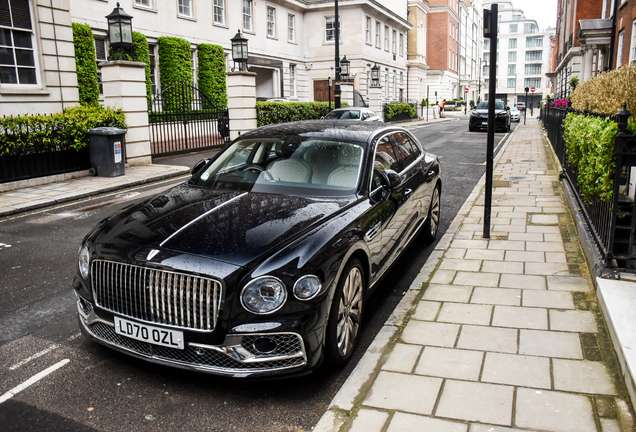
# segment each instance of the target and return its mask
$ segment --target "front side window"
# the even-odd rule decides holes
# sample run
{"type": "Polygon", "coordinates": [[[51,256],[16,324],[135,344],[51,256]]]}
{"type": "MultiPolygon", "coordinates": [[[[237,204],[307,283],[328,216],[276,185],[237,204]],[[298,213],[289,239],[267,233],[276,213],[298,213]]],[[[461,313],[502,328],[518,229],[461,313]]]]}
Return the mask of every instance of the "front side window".
{"type": "Polygon", "coordinates": [[[268,37],[275,37],[276,35],[276,27],[275,12],[275,8],[267,6],[267,33],[268,37]]]}
{"type": "Polygon", "coordinates": [[[25,1],[4,1],[3,15],[0,15],[0,84],[33,85],[37,84],[36,57],[33,41],[33,34],[29,3],[25,1]]]}
{"type": "Polygon", "coordinates": [[[217,24],[224,25],[225,23],[225,0],[214,0],[214,23],[217,24]]]}
{"type": "Polygon", "coordinates": [[[290,75],[290,96],[295,98],[296,94],[296,65],[290,65],[289,71],[290,75]]]}
{"type": "Polygon", "coordinates": [[[192,17],[192,0],[178,0],[178,11],[179,15],[187,17],[192,17]]]}
{"type": "Polygon", "coordinates": [[[252,31],[252,0],[243,0],[242,9],[243,29],[247,31],[252,31]]]}
{"type": "Polygon", "coordinates": [[[335,21],[336,21],[334,16],[329,16],[331,17],[325,17],[325,41],[328,42],[334,42],[335,40],[335,32],[336,26],[335,21]]]}
{"type": "Polygon", "coordinates": [[[412,140],[410,136],[404,133],[396,133],[391,136],[391,138],[402,169],[406,168],[418,159],[421,153],[419,146],[412,140]]]}
{"type": "Polygon", "coordinates": [[[294,42],[295,40],[295,15],[291,14],[288,14],[288,41],[290,42],[294,42]]]}
{"type": "Polygon", "coordinates": [[[398,172],[400,171],[400,165],[397,157],[395,153],[389,136],[386,136],[379,140],[375,153],[374,162],[372,181],[371,189],[374,190],[382,186],[383,180],[382,172],[389,169],[398,172]]]}

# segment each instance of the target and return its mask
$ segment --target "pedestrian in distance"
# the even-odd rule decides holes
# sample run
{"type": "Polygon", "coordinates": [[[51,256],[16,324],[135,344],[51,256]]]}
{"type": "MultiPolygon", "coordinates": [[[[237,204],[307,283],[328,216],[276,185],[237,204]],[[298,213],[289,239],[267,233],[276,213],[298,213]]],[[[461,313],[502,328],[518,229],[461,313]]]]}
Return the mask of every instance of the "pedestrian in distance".
{"type": "Polygon", "coordinates": [[[441,118],[445,118],[444,114],[446,101],[444,98],[440,106],[440,116],[441,118]]]}

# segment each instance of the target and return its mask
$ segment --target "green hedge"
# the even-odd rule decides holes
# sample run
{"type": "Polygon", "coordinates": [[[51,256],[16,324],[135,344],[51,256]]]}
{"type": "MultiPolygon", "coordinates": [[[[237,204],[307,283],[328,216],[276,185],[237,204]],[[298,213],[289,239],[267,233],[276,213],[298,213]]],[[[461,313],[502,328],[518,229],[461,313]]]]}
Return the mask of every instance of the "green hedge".
{"type": "Polygon", "coordinates": [[[210,100],[210,104],[206,98],[203,98],[203,108],[223,107],[227,106],[226,77],[225,55],[222,47],[217,45],[205,44],[200,44],[197,48],[199,66],[198,73],[198,84],[199,90],[205,94],[210,100]]]}
{"type": "MultiPolygon", "coordinates": [[[[328,102],[256,102],[257,118],[257,126],[303,120],[319,119],[330,111],[328,102]]],[[[343,103],[342,106],[345,107],[349,104],[343,103]]]]}
{"type": "Polygon", "coordinates": [[[126,128],[125,117],[122,111],[111,108],[78,106],[66,109],[62,112],[50,115],[28,115],[4,117],[0,118],[0,155],[20,155],[71,149],[79,150],[88,145],[88,139],[87,130],[94,127],[109,126],[126,128]]]}
{"type": "Polygon", "coordinates": [[[567,147],[568,163],[578,167],[578,182],[581,195],[588,199],[596,197],[603,201],[609,202],[613,194],[613,183],[615,166],[614,147],[614,142],[618,129],[617,123],[610,119],[569,113],[563,123],[565,143],[567,147]]]}
{"type": "Polygon", "coordinates": [[[84,106],[96,106],[99,102],[99,87],[98,72],[96,60],[93,34],[90,26],[86,24],[72,23],[72,27],[78,86],[80,104],[84,106]]]}
{"type": "Polygon", "coordinates": [[[145,63],[145,72],[146,90],[148,107],[151,108],[152,96],[152,86],[150,66],[149,48],[146,37],[141,33],[133,31],[133,50],[137,61],[145,63]]]}
{"type": "MultiPolygon", "coordinates": [[[[192,84],[192,59],[190,43],[186,40],[175,37],[162,36],[158,38],[159,71],[162,91],[182,82],[192,84]]],[[[191,105],[189,100],[184,101],[179,98],[171,98],[169,95],[165,95],[163,110],[171,110],[180,109],[184,103],[187,108],[191,105]]]]}
{"type": "Polygon", "coordinates": [[[412,107],[408,104],[404,103],[398,103],[396,104],[387,104],[385,110],[386,118],[390,121],[394,117],[402,113],[406,113],[409,114],[410,118],[417,118],[417,112],[416,108],[412,107]]]}

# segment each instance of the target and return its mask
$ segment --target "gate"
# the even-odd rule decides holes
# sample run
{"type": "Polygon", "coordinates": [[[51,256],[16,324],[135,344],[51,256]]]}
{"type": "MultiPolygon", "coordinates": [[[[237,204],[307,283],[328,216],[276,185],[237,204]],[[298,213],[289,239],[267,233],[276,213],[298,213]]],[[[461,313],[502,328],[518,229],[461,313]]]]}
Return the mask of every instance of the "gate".
{"type": "Polygon", "coordinates": [[[154,94],[149,115],[149,121],[151,150],[152,156],[169,155],[207,149],[222,146],[229,137],[229,119],[227,107],[221,107],[215,106],[208,96],[188,82],[181,82],[154,94]]]}

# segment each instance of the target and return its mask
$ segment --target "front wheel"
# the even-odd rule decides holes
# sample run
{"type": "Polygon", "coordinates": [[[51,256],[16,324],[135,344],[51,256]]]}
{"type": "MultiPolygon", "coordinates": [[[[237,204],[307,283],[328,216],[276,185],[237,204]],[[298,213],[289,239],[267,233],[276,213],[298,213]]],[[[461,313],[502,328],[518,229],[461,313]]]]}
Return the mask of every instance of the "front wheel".
{"type": "Polygon", "coordinates": [[[351,358],[357,342],[362,321],[364,289],[365,285],[364,274],[361,262],[353,258],[346,266],[339,279],[331,306],[327,329],[325,345],[325,357],[327,362],[335,366],[341,366],[347,363],[351,358]]]}
{"type": "Polygon", "coordinates": [[[440,216],[440,189],[437,185],[434,190],[431,198],[431,202],[429,208],[428,216],[424,226],[422,234],[425,241],[432,242],[436,237],[439,226],[440,216]]]}

